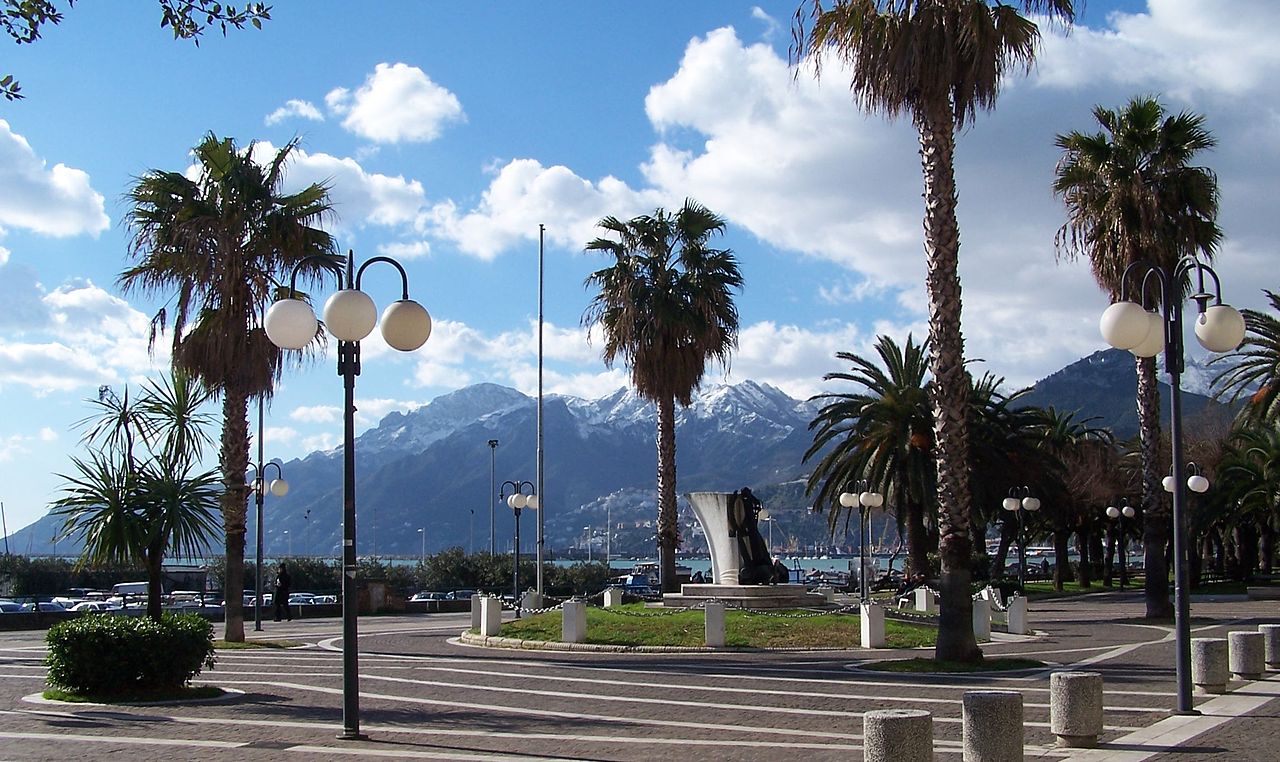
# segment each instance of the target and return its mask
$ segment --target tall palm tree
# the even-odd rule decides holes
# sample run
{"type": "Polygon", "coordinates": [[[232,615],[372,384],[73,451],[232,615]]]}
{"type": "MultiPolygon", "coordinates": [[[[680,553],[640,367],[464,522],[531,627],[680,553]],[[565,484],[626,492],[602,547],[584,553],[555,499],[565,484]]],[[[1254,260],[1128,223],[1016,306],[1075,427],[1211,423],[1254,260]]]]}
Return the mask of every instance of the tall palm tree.
{"type": "MultiPolygon", "coordinates": [[[[1233,403],[1247,395],[1247,404],[1239,411],[1244,423],[1273,423],[1280,419],[1280,319],[1263,312],[1247,309],[1243,313],[1246,326],[1246,337],[1238,350],[1215,358],[1212,363],[1224,362],[1229,366],[1214,378],[1213,385],[1219,397],[1228,396],[1233,403]]],[[[1280,295],[1264,289],[1272,309],[1280,312],[1280,295]]]]}
{"type": "MultiPolygon", "coordinates": [[[[1115,300],[1120,296],[1122,275],[1130,264],[1143,259],[1172,273],[1181,257],[1202,255],[1211,260],[1222,234],[1216,222],[1218,195],[1216,177],[1209,169],[1190,164],[1197,154],[1216,145],[1201,116],[1186,111],[1169,117],[1157,99],[1143,95],[1130,100],[1121,111],[1096,106],[1092,112],[1102,131],[1093,133],[1071,132],[1058,135],[1055,142],[1064,151],[1057,164],[1053,190],[1066,204],[1068,220],[1057,234],[1058,255],[1070,259],[1086,256],[1099,285],[1115,300]]],[[[1172,530],[1171,515],[1161,499],[1161,473],[1156,465],[1159,440],[1159,397],[1155,358],[1137,358],[1137,403],[1142,453],[1146,616],[1171,617],[1165,550],[1172,530]]]]}
{"type": "Polygon", "coordinates": [[[846,525],[850,514],[838,501],[839,495],[863,477],[886,496],[886,505],[895,509],[900,532],[906,529],[910,574],[929,574],[929,537],[925,520],[925,507],[932,505],[935,481],[931,414],[927,386],[928,342],[917,345],[909,334],[903,347],[887,336],[880,336],[875,346],[880,363],[853,353],[839,352],[837,358],[852,364],[851,371],[825,374],[824,381],[842,381],[862,387],[860,392],[822,394],[812,399],[825,403],[809,425],[814,441],[804,455],[805,461],[822,454],[807,480],[807,493],[817,492],[815,507],[831,509],[829,521],[833,532],[843,516],[846,525]]]}
{"type": "Polygon", "coordinates": [[[710,248],[710,238],[723,232],[725,220],[689,198],[674,215],[662,209],[624,222],[609,216],[598,223],[607,236],[591,240],[585,248],[613,257],[613,264],[588,276],[586,286],[600,289],[583,315],[583,325],[601,324],[604,334],[603,358],[608,366],[620,357],[629,368],[636,393],[657,405],[657,439],[658,542],[661,587],[666,593],[677,590],[675,555],[678,539],[676,484],[675,402],[688,405],[701,382],[709,359],[727,365],[732,348],[736,347],[739,319],[732,293],[743,285],[738,263],[730,250],[710,248]]]}
{"type": "Polygon", "coordinates": [[[221,509],[226,539],[225,640],[244,641],[242,602],[247,488],[244,479],[249,460],[248,405],[250,397],[270,394],[281,371],[281,353],[266,337],[260,322],[274,292],[304,258],[319,254],[301,272],[304,282],[341,269],[332,237],[317,226],[331,211],[327,187],[314,183],[295,193],[283,193],[285,167],[298,141],[290,142],[261,164],[254,158],[255,144],[239,149],[233,140],[209,133],[194,149],[199,171],[195,180],[180,172],[153,170],[140,177],[127,196],[131,207],[127,218],[132,234],[130,254],[138,261],[119,276],[123,288],[171,299],[152,320],[152,338],[172,325],[173,362],[223,398],[219,463],[223,485],[221,509]]]}
{"type": "Polygon", "coordinates": [[[965,365],[961,327],[961,288],[958,274],[959,228],[956,214],[957,192],[954,173],[955,132],[973,121],[979,111],[993,109],[1006,73],[1012,68],[1027,68],[1033,63],[1039,36],[1037,25],[1018,13],[1038,13],[1069,23],[1075,19],[1072,0],[1021,0],[1009,3],[966,0],[812,0],[796,11],[793,56],[813,63],[820,73],[823,56],[829,52],[851,66],[853,97],[863,109],[892,116],[909,115],[919,134],[925,198],[924,231],[933,389],[942,580],[940,624],[936,656],[942,660],[973,661],[982,658],[972,630],[970,588],[972,538],[966,410],[970,385],[965,365]]]}
{"type": "Polygon", "coordinates": [[[197,471],[208,438],[202,430],[209,418],[199,409],[210,396],[179,372],[172,379],[147,385],[141,398],[131,403],[127,392],[122,400],[104,389],[95,403],[99,412],[82,422],[88,429],[82,441],[92,449],[87,460],[72,457],[75,475],[65,475],[64,496],[54,503],[53,513],[64,517],[63,534],[84,536],[82,564],[141,563],[148,573],[148,615],[157,620],[161,617],[162,569],[166,556],[203,554],[217,529],[218,486],[215,471],[197,471]],[[134,449],[140,445],[142,458],[134,449]]]}

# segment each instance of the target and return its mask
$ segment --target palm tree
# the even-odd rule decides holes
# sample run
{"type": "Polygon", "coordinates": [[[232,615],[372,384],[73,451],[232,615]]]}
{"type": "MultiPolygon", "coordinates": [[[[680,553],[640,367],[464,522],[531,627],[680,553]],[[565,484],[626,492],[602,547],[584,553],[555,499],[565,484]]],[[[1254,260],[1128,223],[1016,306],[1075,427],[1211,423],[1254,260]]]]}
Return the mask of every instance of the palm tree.
{"type": "MultiPolygon", "coordinates": [[[[1216,145],[1201,116],[1186,112],[1168,117],[1156,98],[1144,96],[1132,98],[1121,111],[1095,107],[1092,113],[1103,130],[1095,133],[1072,132],[1056,136],[1056,145],[1064,151],[1058,163],[1053,188],[1066,204],[1068,220],[1057,234],[1058,254],[1068,259],[1087,256],[1097,283],[1115,300],[1120,296],[1122,275],[1130,264],[1143,260],[1172,272],[1182,257],[1202,255],[1211,260],[1222,233],[1215,221],[1218,208],[1217,182],[1211,170],[1190,164],[1197,153],[1216,145]]],[[[1137,358],[1137,403],[1143,466],[1142,500],[1146,573],[1145,593],[1147,617],[1171,617],[1165,550],[1171,531],[1171,514],[1162,503],[1157,451],[1159,440],[1159,398],[1155,358],[1137,358]]]]}
{"type": "Polygon", "coordinates": [[[677,590],[675,555],[678,539],[676,495],[675,402],[688,405],[701,382],[709,359],[727,365],[730,352],[736,345],[739,319],[731,292],[743,284],[737,261],[730,250],[710,248],[709,239],[725,230],[725,220],[688,198],[674,215],[660,208],[651,215],[642,215],[625,222],[609,216],[598,223],[609,237],[596,238],[586,245],[586,251],[598,251],[613,257],[613,264],[589,275],[585,284],[600,289],[583,315],[583,325],[601,324],[604,334],[603,360],[609,366],[620,357],[629,368],[636,393],[657,405],[657,438],[658,542],[661,587],[665,593],[677,590]]]}
{"type": "Polygon", "coordinates": [[[932,373],[942,577],[940,625],[936,655],[940,660],[973,661],[982,658],[972,631],[970,590],[972,537],[966,409],[970,385],[965,365],[961,327],[961,289],[958,274],[959,232],[954,164],[955,130],[971,123],[979,111],[993,108],[1008,69],[1032,65],[1039,36],[1037,25],[1018,13],[1040,13],[1070,23],[1074,18],[1072,0],[1022,0],[1008,4],[976,0],[810,0],[808,12],[799,8],[794,19],[795,58],[812,62],[820,74],[823,56],[829,51],[851,66],[853,98],[867,111],[910,116],[919,134],[925,198],[924,226],[932,373]]]}
{"type": "Polygon", "coordinates": [[[172,304],[161,308],[152,322],[152,341],[172,323],[173,362],[221,396],[223,416],[219,460],[222,482],[221,511],[226,539],[225,640],[244,640],[242,603],[247,487],[244,481],[249,459],[248,402],[252,396],[269,395],[281,371],[281,353],[265,336],[260,320],[277,287],[304,258],[318,254],[322,259],[308,261],[300,273],[304,280],[314,280],[326,271],[339,272],[340,265],[331,236],[316,226],[331,212],[327,187],[315,183],[295,193],[282,193],[285,167],[298,141],[290,142],[261,165],[254,158],[254,143],[241,151],[232,140],[208,134],[194,150],[200,173],[194,180],[179,172],[151,171],[140,177],[127,196],[131,206],[127,219],[132,232],[131,254],[138,262],[119,276],[124,289],[169,297],[172,304]]]}
{"type": "MultiPolygon", "coordinates": [[[[1280,319],[1263,312],[1247,309],[1243,313],[1246,326],[1246,337],[1237,351],[1214,358],[1211,363],[1226,362],[1229,366],[1214,378],[1213,384],[1219,397],[1229,396],[1232,403],[1247,395],[1249,402],[1239,411],[1243,422],[1253,423],[1266,422],[1271,423],[1280,419],[1280,319]]],[[[1264,290],[1272,309],[1280,312],[1280,295],[1268,290],[1264,290]]]]}
{"type": "Polygon", "coordinates": [[[900,533],[905,528],[911,574],[929,574],[929,536],[925,521],[925,507],[932,504],[935,482],[932,448],[932,424],[927,386],[928,342],[916,345],[910,335],[902,348],[888,336],[879,336],[875,348],[881,364],[847,351],[836,354],[838,359],[852,363],[851,371],[825,374],[824,381],[850,382],[863,388],[857,393],[827,393],[811,399],[825,403],[809,425],[814,441],[803,457],[805,461],[823,453],[807,480],[807,494],[817,493],[816,508],[831,507],[829,523],[833,532],[843,516],[847,525],[851,511],[840,505],[838,497],[859,479],[865,478],[876,488],[884,492],[887,506],[895,506],[900,533]]]}
{"type": "Polygon", "coordinates": [[[162,571],[164,559],[172,554],[202,555],[217,530],[218,485],[215,471],[196,471],[208,438],[202,430],[209,420],[199,409],[210,396],[180,373],[175,373],[172,382],[150,383],[140,400],[130,403],[127,391],[123,400],[104,388],[97,399],[98,414],[82,421],[89,428],[82,441],[93,449],[87,460],[72,457],[75,475],[65,476],[64,496],[54,503],[53,514],[64,516],[62,535],[82,535],[85,544],[80,564],[141,563],[148,573],[148,616],[158,620],[161,615],[162,571]],[[146,457],[139,457],[134,448],[140,444],[146,457]]]}

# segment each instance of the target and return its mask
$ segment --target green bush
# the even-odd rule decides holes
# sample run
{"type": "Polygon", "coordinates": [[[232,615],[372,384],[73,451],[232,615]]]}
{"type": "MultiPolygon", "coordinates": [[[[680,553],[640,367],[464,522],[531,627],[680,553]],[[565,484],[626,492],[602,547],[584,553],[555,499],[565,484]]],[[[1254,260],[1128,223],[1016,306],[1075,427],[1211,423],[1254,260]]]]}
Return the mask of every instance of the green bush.
{"type": "Polygon", "coordinates": [[[46,639],[49,648],[47,681],[53,688],[84,695],[105,696],[142,691],[163,691],[181,689],[205,667],[214,667],[213,625],[198,615],[165,613],[159,622],[145,617],[132,617],[110,614],[91,615],[59,623],[49,629],[46,639]]]}

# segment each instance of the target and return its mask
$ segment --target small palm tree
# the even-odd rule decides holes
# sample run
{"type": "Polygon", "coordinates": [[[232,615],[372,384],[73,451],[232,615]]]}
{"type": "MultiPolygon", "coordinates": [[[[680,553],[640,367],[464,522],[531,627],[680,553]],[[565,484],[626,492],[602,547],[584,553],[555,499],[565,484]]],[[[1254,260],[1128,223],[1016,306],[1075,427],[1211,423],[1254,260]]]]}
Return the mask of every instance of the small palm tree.
{"type": "Polygon", "coordinates": [[[609,216],[599,222],[606,235],[587,243],[586,251],[597,251],[612,257],[614,263],[589,275],[585,285],[600,289],[584,313],[583,325],[601,324],[604,334],[603,359],[609,367],[620,357],[629,368],[636,393],[657,405],[657,438],[658,544],[661,588],[668,593],[677,590],[675,554],[678,543],[676,484],[675,402],[688,405],[701,382],[709,359],[726,365],[736,344],[739,319],[732,292],[742,287],[742,277],[732,251],[709,247],[710,238],[724,232],[724,220],[693,200],[687,200],[674,215],[662,209],[624,222],[609,216]]]}
{"type": "Polygon", "coordinates": [[[837,358],[852,364],[851,371],[825,374],[824,381],[848,382],[861,387],[860,392],[822,394],[811,399],[825,403],[809,425],[814,441],[804,455],[805,461],[822,454],[807,481],[807,493],[817,492],[815,507],[830,507],[830,525],[833,532],[843,516],[846,526],[853,511],[840,505],[838,497],[862,477],[886,495],[886,506],[895,509],[899,530],[907,536],[910,573],[929,575],[929,534],[926,525],[926,507],[932,506],[935,483],[932,444],[932,423],[927,386],[928,342],[916,345],[910,335],[901,347],[888,336],[879,336],[875,347],[880,363],[847,351],[836,354],[837,358]]]}
{"type": "Polygon", "coordinates": [[[1008,70],[1033,64],[1039,33],[1037,25],[1018,13],[1037,13],[1069,23],[1075,18],[1071,0],[1022,0],[1010,3],[964,0],[812,0],[795,13],[795,56],[812,62],[820,73],[824,55],[830,53],[851,66],[853,98],[867,111],[910,116],[919,136],[925,196],[924,237],[929,315],[935,450],[937,463],[941,574],[941,612],[936,658],[970,662],[982,658],[972,629],[971,562],[973,544],[966,407],[971,386],[965,365],[961,327],[961,287],[958,274],[959,234],[954,159],[956,129],[969,125],[980,111],[993,109],[1008,70]]]}
{"type": "Polygon", "coordinates": [[[75,474],[65,476],[64,496],[54,503],[53,514],[65,517],[61,534],[81,537],[85,543],[80,565],[140,563],[148,572],[148,615],[157,620],[161,617],[162,569],[166,556],[203,554],[217,529],[218,486],[216,472],[197,470],[208,438],[201,428],[209,422],[199,407],[210,398],[206,392],[179,373],[171,380],[149,384],[141,398],[131,403],[127,392],[122,400],[105,388],[95,403],[100,412],[84,421],[88,429],[82,441],[92,449],[87,459],[72,458],[75,474]]]}
{"type": "Polygon", "coordinates": [[[159,310],[152,323],[152,340],[172,323],[173,362],[221,396],[223,414],[219,458],[222,481],[221,511],[226,541],[225,640],[244,640],[242,597],[248,487],[243,483],[249,460],[248,404],[251,397],[269,395],[282,369],[282,353],[268,340],[261,326],[264,311],[294,268],[310,257],[300,274],[305,282],[341,268],[332,237],[318,226],[331,212],[327,187],[314,183],[295,193],[282,193],[285,167],[298,142],[292,141],[261,165],[254,157],[254,143],[242,150],[233,141],[210,134],[193,150],[199,163],[199,176],[193,180],[182,173],[153,170],[140,178],[128,194],[131,253],[138,261],[119,276],[124,289],[171,297],[172,302],[159,310]]]}
{"type": "MultiPolygon", "coordinates": [[[[1068,219],[1057,235],[1059,255],[1069,259],[1088,257],[1096,281],[1114,300],[1120,296],[1122,275],[1130,264],[1144,260],[1173,273],[1178,261],[1188,255],[1212,258],[1222,234],[1216,222],[1218,199],[1216,176],[1208,169],[1190,164],[1197,154],[1216,145],[1201,116],[1187,112],[1168,116],[1157,99],[1144,96],[1131,99],[1121,111],[1095,107],[1093,115],[1102,129],[1095,133],[1070,132],[1056,136],[1056,145],[1064,151],[1057,165],[1053,188],[1066,204],[1068,219]]],[[[1157,467],[1160,424],[1155,358],[1137,358],[1137,401],[1143,468],[1142,498],[1146,575],[1145,599],[1148,617],[1171,617],[1165,549],[1172,531],[1171,515],[1161,499],[1161,470],[1157,467]]]]}
{"type": "MultiPolygon", "coordinates": [[[[1247,403],[1239,412],[1243,423],[1273,423],[1280,419],[1280,319],[1264,312],[1247,309],[1243,311],[1246,327],[1246,337],[1237,351],[1213,359],[1213,363],[1224,362],[1229,366],[1216,376],[1213,383],[1219,397],[1228,396],[1233,403],[1247,396],[1247,403]]],[[[1264,290],[1273,311],[1280,311],[1280,295],[1268,290],[1264,290]]]]}

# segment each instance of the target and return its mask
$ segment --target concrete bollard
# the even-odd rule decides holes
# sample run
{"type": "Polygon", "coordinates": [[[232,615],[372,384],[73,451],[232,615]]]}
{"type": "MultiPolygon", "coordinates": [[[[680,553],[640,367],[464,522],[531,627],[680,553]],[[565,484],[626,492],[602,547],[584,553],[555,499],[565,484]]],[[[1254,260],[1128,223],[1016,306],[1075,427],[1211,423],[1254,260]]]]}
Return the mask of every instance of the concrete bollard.
{"type": "Polygon", "coordinates": [[[828,603],[833,603],[836,599],[836,591],[833,587],[827,586],[821,586],[816,588],[815,592],[822,595],[828,603]]]}
{"type": "Polygon", "coordinates": [[[1228,632],[1228,653],[1229,671],[1239,680],[1256,680],[1261,678],[1265,669],[1265,646],[1264,635],[1259,632],[1228,632]]]}
{"type": "Polygon", "coordinates": [[[1265,662],[1267,669],[1274,671],[1280,671],[1280,624],[1263,624],[1258,626],[1260,632],[1264,637],[1265,662]]]}
{"type": "Polygon", "coordinates": [[[1230,678],[1227,641],[1220,638],[1191,638],[1192,683],[1204,693],[1215,694],[1225,693],[1230,678]]]}
{"type": "Polygon", "coordinates": [[[937,606],[933,591],[922,586],[917,588],[913,591],[915,598],[915,610],[920,612],[931,613],[937,611],[937,606]]]}
{"type": "Polygon", "coordinates": [[[526,612],[542,608],[541,596],[534,590],[528,590],[520,597],[520,607],[526,612]]]}
{"type": "Polygon", "coordinates": [[[562,641],[568,643],[582,643],[586,641],[587,626],[586,619],[586,605],[584,601],[573,599],[564,602],[562,606],[562,641]]]}
{"type": "Polygon", "coordinates": [[[723,602],[711,600],[704,603],[704,620],[705,644],[709,647],[720,648],[725,646],[725,606],[723,602]]]}
{"type": "Polygon", "coordinates": [[[871,710],[864,714],[864,750],[863,759],[867,762],[927,762],[933,759],[932,715],[927,711],[908,709],[871,710]]]}
{"type": "Polygon", "coordinates": [[[1024,731],[1023,720],[1023,699],[1021,693],[1015,691],[978,690],[964,692],[962,699],[962,721],[963,759],[967,762],[1020,762],[1023,758],[1024,731]]]}
{"type": "Polygon", "coordinates": [[[1007,612],[1007,631],[1011,634],[1027,635],[1031,632],[1028,622],[1027,599],[1019,595],[1015,594],[1009,601],[1007,612]]]}
{"type": "Polygon", "coordinates": [[[471,629],[477,631],[481,630],[481,624],[482,620],[481,613],[481,600],[484,596],[478,593],[474,593],[470,598],[471,604],[471,629]]]}
{"type": "Polygon", "coordinates": [[[480,634],[484,636],[499,636],[501,625],[501,600],[492,596],[486,596],[480,599],[481,617],[480,634]]]}
{"type": "Polygon", "coordinates": [[[882,648],[886,645],[885,632],[885,613],[883,607],[875,604],[860,604],[860,613],[861,647],[866,648],[882,648]]]}
{"type": "Polygon", "coordinates": [[[607,608],[617,607],[623,605],[623,592],[620,588],[610,587],[604,591],[604,607],[607,608]]]}
{"type": "Polygon", "coordinates": [[[1089,672],[1062,671],[1052,673],[1050,682],[1051,718],[1051,729],[1057,739],[1057,746],[1076,748],[1090,748],[1096,746],[1098,737],[1103,728],[1103,679],[1099,672],[1089,672]]]}
{"type": "Polygon", "coordinates": [[[987,598],[979,597],[973,600],[972,611],[973,630],[975,637],[978,641],[989,641],[991,637],[991,603],[987,598]]]}

